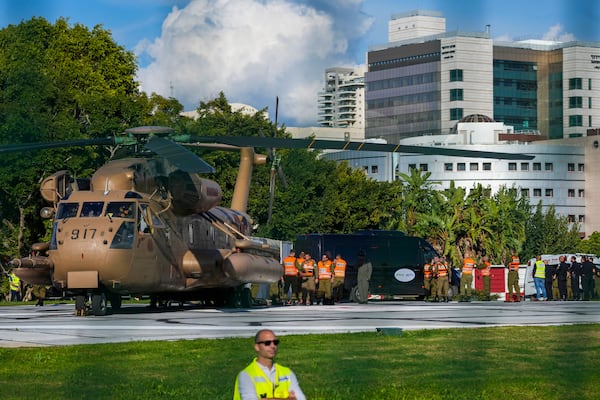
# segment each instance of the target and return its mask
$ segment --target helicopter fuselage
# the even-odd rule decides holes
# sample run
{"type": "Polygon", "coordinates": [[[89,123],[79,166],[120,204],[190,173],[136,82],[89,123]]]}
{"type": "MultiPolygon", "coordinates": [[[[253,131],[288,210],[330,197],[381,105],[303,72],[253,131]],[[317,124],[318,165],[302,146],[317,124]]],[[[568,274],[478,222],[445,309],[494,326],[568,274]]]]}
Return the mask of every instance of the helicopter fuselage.
{"type": "MultiPolygon", "coordinates": [[[[17,272],[26,281],[39,284],[52,284],[60,290],[74,292],[93,291],[124,295],[156,295],[175,296],[200,292],[204,289],[233,288],[246,283],[276,282],[281,276],[282,268],[279,262],[279,250],[251,237],[251,220],[244,212],[217,206],[221,196],[220,187],[214,182],[180,170],[169,170],[159,160],[126,159],[111,162],[99,169],[91,179],[90,190],[73,190],[64,194],[56,204],[51,240],[45,255],[16,260],[17,272]]],[[[41,185],[49,200],[62,175],[56,175],[41,185]]]]}

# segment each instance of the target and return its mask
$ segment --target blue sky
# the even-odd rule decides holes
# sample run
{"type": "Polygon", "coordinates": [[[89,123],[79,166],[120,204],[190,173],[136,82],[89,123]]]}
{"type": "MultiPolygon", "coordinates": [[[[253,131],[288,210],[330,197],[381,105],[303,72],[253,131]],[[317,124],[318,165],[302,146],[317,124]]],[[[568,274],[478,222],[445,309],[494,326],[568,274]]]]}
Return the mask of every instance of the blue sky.
{"type": "Polygon", "coordinates": [[[418,9],[441,11],[446,19],[447,30],[484,31],[487,24],[491,25],[491,35],[493,39],[514,40],[529,38],[563,40],[600,41],[600,3],[596,0],[240,0],[2,0],[0,4],[0,28],[39,16],[53,23],[60,17],[67,17],[72,24],[80,23],[90,27],[99,24],[111,31],[116,42],[137,54],[140,66],[138,77],[142,90],[176,97],[188,109],[195,109],[200,101],[212,100],[222,90],[231,102],[242,102],[258,108],[268,107],[273,110],[276,96],[280,96],[280,118],[288,125],[310,125],[315,123],[317,91],[321,88],[325,67],[363,65],[368,46],[386,44],[388,24],[391,14],[418,9]]]}

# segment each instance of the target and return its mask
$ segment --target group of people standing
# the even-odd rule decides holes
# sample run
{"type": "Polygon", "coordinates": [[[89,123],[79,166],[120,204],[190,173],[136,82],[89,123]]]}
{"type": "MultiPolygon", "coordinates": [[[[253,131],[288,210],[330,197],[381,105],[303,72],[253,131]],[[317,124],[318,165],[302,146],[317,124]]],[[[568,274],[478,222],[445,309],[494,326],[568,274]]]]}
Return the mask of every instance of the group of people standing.
{"type": "MultiPolygon", "coordinates": [[[[578,263],[576,255],[571,256],[569,261],[567,256],[561,255],[558,259],[558,264],[550,264],[547,259],[542,260],[542,256],[538,256],[533,264],[531,273],[536,290],[536,300],[542,301],[553,300],[591,300],[595,294],[595,279],[600,276],[600,269],[593,262],[593,257],[582,255],[578,263]]],[[[472,293],[475,270],[480,270],[483,285],[483,289],[479,297],[480,300],[490,300],[491,272],[491,264],[487,256],[482,257],[477,263],[470,252],[466,252],[460,270],[460,301],[470,301],[472,293]]],[[[424,265],[424,284],[426,301],[451,301],[448,291],[448,282],[451,277],[451,270],[443,257],[435,257],[424,265]]],[[[519,285],[519,270],[521,262],[519,257],[513,249],[507,267],[507,295],[506,302],[521,302],[521,289],[519,285]]]]}
{"type": "Polygon", "coordinates": [[[449,296],[448,290],[451,278],[451,271],[445,257],[441,257],[435,256],[431,261],[424,264],[424,277],[425,299],[426,301],[445,302],[452,300],[449,296]]]}
{"type": "Polygon", "coordinates": [[[560,255],[558,264],[551,264],[538,255],[534,264],[532,273],[536,290],[536,299],[540,301],[557,300],[586,300],[590,300],[594,297],[596,276],[600,276],[600,271],[593,262],[593,257],[582,255],[579,263],[576,256],[571,256],[570,263],[566,261],[568,256],[560,255]]]}
{"type": "MultiPolygon", "coordinates": [[[[332,304],[341,302],[343,298],[348,264],[341,254],[337,254],[333,260],[331,253],[326,251],[317,263],[308,252],[300,252],[297,257],[295,250],[291,250],[288,256],[283,259],[283,273],[281,287],[282,291],[280,295],[285,304],[289,305],[298,304],[302,305],[325,304],[332,304]]],[[[367,268],[362,268],[368,264],[363,261],[365,256],[363,252],[359,256],[358,275],[358,291],[366,295],[358,299],[360,303],[367,303],[368,286],[371,270],[366,273],[367,268]]]]}

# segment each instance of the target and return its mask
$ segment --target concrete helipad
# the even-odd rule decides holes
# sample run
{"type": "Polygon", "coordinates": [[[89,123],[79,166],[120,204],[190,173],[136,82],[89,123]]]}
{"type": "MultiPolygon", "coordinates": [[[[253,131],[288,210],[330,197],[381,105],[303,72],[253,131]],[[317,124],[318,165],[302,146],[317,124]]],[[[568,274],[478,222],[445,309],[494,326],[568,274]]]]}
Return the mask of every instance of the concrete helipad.
{"type": "Polygon", "coordinates": [[[261,327],[271,328],[281,335],[317,333],[375,332],[377,328],[399,328],[403,330],[506,326],[527,326],[600,323],[600,302],[530,302],[512,303],[494,302],[450,303],[427,303],[412,301],[399,302],[375,302],[364,305],[346,303],[330,306],[304,306],[260,307],[249,309],[211,309],[188,306],[178,309],[151,311],[143,305],[125,305],[118,312],[100,317],[91,316],[81,317],[74,316],[74,306],[69,304],[49,305],[41,307],[29,306],[0,307],[0,347],[37,346],[46,346],[155,340],[169,340],[203,338],[250,337],[261,327]]]}

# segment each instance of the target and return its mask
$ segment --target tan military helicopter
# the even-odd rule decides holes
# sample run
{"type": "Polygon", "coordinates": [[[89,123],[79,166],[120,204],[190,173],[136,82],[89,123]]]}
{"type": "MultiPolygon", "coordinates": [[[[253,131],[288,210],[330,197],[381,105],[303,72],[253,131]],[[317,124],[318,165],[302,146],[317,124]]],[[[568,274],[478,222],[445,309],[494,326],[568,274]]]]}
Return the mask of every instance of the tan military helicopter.
{"type": "Polygon", "coordinates": [[[278,281],[282,274],[278,242],[252,236],[252,222],[246,211],[253,166],[266,163],[268,157],[254,153],[254,147],[272,148],[320,148],[398,152],[496,158],[531,159],[527,155],[349,142],[249,137],[173,137],[173,129],[163,127],[139,127],[126,130],[124,137],[106,139],[0,146],[0,152],[29,150],[41,148],[109,144],[128,144],[138,148],[138,156],[110,161],[95,172],[86,187],[68,175],[68,171],[60,171],[44,179],[41,185],[41,195],[53,206],[42,209],[42,216],[54,219],[50,243],[37,243],[31,248],[40,255],[17,259],[11,262],[17,275],[30,284],[50,285],[76,296],[76,310],[79,315],[85,314],[87,297],[91,297],[91,313],[103,316],[107,311],[107,299],[114,310],[120,308],[122,295],[149,295],[155,298],[175,300],[202,300],[217,305],[238,300],[245,304],[242,289],[246,283],[265,283],[278,281]],[[240,151],[240,165],[230,209],[220,206],[221,188],[216,182],[199,177],[199,173],[212,172],[212,167],[173,140],[200,146],[240,151]],[[147,154],[141,157],[142,147],[147,154]]]}

